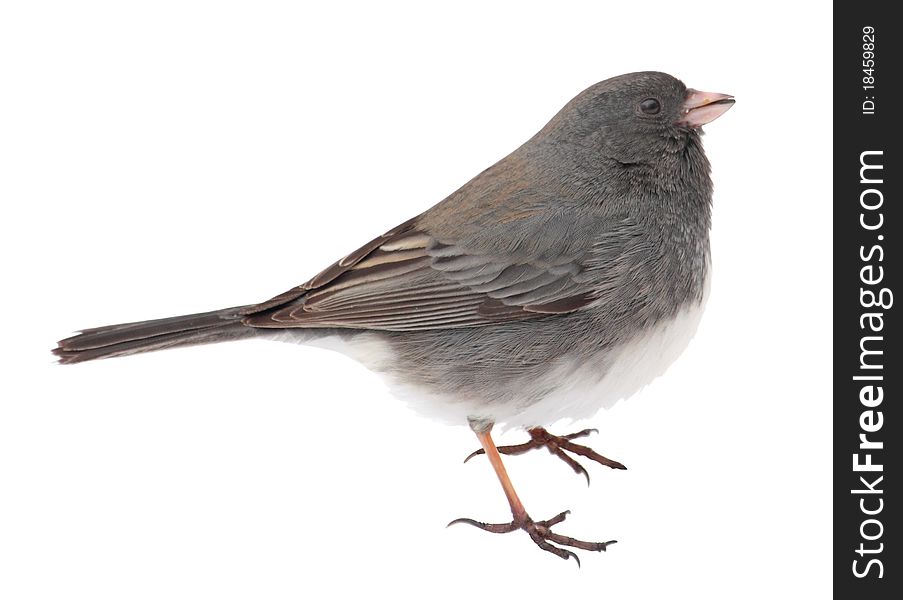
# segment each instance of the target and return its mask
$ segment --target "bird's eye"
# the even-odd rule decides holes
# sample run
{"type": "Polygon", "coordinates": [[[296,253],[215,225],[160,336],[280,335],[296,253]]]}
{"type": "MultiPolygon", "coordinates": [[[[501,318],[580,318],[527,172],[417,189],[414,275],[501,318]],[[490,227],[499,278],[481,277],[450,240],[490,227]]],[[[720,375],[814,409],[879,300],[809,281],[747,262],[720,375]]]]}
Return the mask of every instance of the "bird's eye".
{"type": "Polygon", "coordinates": [[[660,110],[661,106],[658,100],[654,98],[647,98],[640,103],[639,107],[642,113],[649,115],[657,114],[660,110]]]}

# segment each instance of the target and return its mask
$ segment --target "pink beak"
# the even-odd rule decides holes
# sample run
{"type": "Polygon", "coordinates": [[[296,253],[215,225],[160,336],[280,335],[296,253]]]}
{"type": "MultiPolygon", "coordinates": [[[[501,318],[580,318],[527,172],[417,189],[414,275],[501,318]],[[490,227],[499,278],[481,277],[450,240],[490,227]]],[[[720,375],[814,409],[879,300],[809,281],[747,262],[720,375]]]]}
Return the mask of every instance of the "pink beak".
{"type": "Polygon", "coordinates": [[[684,114],[675,124],[692,128],[697,128],[713,121],[730,109],[735,102],[734,98],[727,94],[703,92],[688,88],[686,98],[683,106],[684,114]]]}

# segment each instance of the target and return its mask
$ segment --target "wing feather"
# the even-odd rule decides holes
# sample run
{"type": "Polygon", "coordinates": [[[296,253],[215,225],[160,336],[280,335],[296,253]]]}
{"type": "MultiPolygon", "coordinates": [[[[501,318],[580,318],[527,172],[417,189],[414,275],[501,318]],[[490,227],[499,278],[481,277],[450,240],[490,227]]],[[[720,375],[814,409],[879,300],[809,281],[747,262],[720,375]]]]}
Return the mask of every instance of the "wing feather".
{"type": "Polygon", "coordinates": [[[478,251],[446,240],[440,241],[428,233],[417,229],[415,219],[373,240],[332,265],[304,284],[261,304],[244,310],[246,324],[259,327],[338,327],[401,331],[483,326],[506,321],[536,318],[579,310],[600,297],[592,283],[617,278],[623,270],[616,264],[609,270],[600,267],[633,250],[617,246],[634,235],[602,234],[596,253],[573,254],[545,252],[519,255],[515,252],[502,255],[478,251]],[[591,277],[588,269],[601,271],[591,277]]]}

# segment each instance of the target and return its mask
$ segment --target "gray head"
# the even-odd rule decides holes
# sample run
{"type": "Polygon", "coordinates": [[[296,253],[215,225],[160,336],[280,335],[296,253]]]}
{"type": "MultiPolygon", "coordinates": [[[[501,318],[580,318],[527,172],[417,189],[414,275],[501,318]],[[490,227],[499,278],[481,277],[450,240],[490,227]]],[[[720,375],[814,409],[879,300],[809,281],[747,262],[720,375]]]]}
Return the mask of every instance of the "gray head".
{"type": "Polygon", "coordinates": [[[635,163],[653,164],[659,160],[667,160],[669,154],[680,152],[699,135],[699,128],[727,111],[734,101],[730,95],[699,92],[688,88],[678,79],[662,72],[639,72],[617,76],[598,83],[585,90],[568,103],[540,133],[555,143],[575,144],[583,148],[596,150],[605,157],[624,164],[635,163]]]}

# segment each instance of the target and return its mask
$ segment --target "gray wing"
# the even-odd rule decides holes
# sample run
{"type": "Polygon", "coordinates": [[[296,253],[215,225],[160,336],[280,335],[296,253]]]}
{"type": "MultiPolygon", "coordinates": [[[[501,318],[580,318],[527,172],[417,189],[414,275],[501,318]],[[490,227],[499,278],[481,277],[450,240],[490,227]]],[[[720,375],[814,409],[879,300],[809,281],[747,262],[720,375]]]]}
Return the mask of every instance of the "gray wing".
{"type": "Polygon", "coordinates": [[[590,244],[575,244],[569,236],[574,235],[573,227],[563,230],[546,216],[519,225],[522,232],[513,245],[502,253],[479,244],[443,239],[418,228],[416,218],[375,239],[334,264],[303,285],[245,311],[244,323],[257,327],[283,328],[302,327],[338,327],[402,331],[482,326],[507,321],[528,319],[574,311],[603,298],[625,271],[626,261],[640,238],[637,226],[626,219],[612,219],[590,244]]]}

